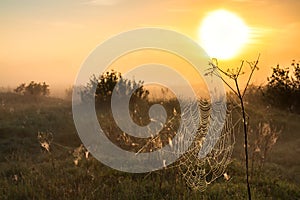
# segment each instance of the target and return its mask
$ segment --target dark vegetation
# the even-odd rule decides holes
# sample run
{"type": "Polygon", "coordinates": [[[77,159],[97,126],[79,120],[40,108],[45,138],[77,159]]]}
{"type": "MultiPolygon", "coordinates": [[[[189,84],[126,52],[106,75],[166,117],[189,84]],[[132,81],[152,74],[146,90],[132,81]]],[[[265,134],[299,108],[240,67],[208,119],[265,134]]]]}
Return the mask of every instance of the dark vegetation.
{"type": "MultiPolygon", "coordinates": [[[[140,174],[132,174],[116,171],[100,163],[87,153],[76,133],[72,117],[72,109],[69,101],[47,97],[49,90],[48,84],[33,83],[21,85],[15,93],[0,93],[0,199],[243,199],[247,198],[247,190],[245,186],[243,133],[241,125],[236,127],[236,143],[232,162],[226,170],[231,179],[226,180],[221,177],[207,188],[205,192],[193,191],[189,189],[175,167],[150,173],[140,174]],[[31,88],[41,88],[39,92],[29,92],[31,88]],[[31,101],[37,93],[39,97],[36,101],[31,101]]],[[[259,87],[251,85],[245,95],[245,105],[247,114],[250,118],[249,125],[249,142],[250,180],[253,199],[300,199],[300,162],[299,155],[300,151],[299,122],[300,118],[297,97],[299,90],[299,65],[294,64],[295,72],[286,74],[287,69],[275,67],[267,85],[259,87]],[[284,94],[289,94],[289,98],[284,100],[284,94]]],[[[113,86],[117,80],[122,80],[121,75],[115,72],[110,72],[99,77],[91,79],[91,84],[86,88],[84,95],[88,94],[88,89],[95,86],[102,89],[97,91],[95,96],[98,108],[107,107],[113,86]]],[[[147,110],[156,101],[147,99],[149,92],[143,87],[141,82],[123,80],[125,88],[139,83],[139,90],[131,100],[131,110],[137,110],[132,115],[134,119],[143,118],[147,110]],[[144,106],[137,107],[142,102],[144,106]]],[[[109,116],[98,119],[106,127],[107,131],[113,126],[113,135],[109,138],[126,150],[132,142],[144,146],[143,142],[120,134],[109,116]]],[[[178,109],[178,102],[172,98],[164,103],[169,118],[173,117],[173,108],[178,109]]],[[[234,112],[234,121],[241,118],[239,112],[234,112]]],[[[145,121],[134,120],[141,124],[147,123],[149,119],[145,115],[145,121]]],[[[145,151],[156,149],[152,146],[148,146],[145,151]]],[[[235,103],[235,98],[229,98],[235,103]]]]}
{"type": "Polygon", "coordinates": [[[142,80],[137,82],[133,80],[124,79],[121,74],[112,70],[113,71],[105,73],[97,77],[93,76],[88,84],[81,92],[82,100],[85,101],[87,95],[94,95],[95,97],[96,110],[99,122],[107,137],[115,144],[123,149],[135,152],[143,153],[157,150],[168,143],[170,138],[174,137],[174,132],[176,132],[179,126],[180,118],[180,106],[173,93],[169,91],[168,94],[171,98],[168,100],[161,101],[160,99],[150,100],[148,90],[144,88],[142,80]],[[158,103],[163,106],[167,113],[166,125],[161,132],[161,137],[156,138],[152,137],[146,138],[145,139],[132,136],[123,132],[118,126],[114,120],[111,108],[111,100],[113,91],[116,86],[115,92],[120,95],[117,101],[122,101],[124,96],[129,94],[132,88],[136,89],[134,93],[130,96],[129,107],[130,115],[134,122],[135,123],[141,126],[146,125],[150,123],[150,118],[148,113],[151,106],[158,103]],[[95,89],[95,94],[93,93],[93,89],[95,89]],[[177,111],[175,116],[174,111],[177,111]],[[118,81],[118,85],[116,85],[118,81]]]}
{"type": "Polygon", "coordinates": [[[41,83],[37,83],[33,81],[30,82],[30,83],[26,85],[25,83],[20,84],[16,89],[14,89],[15,92],[24,95],[41,96],[46,96],[50,94],[49,85],[48,86],[45,82],[41,83]]]}
{"type": "Polygon", "coordinates": [[[269,105],[296,113],[300,113],[300,69],[299,63],[295,63],[294,60],[291,65],[291,69],[288,67],[281,67],[278,65],[272,68],[273,71],[271,76],[268,78],[268,82],[266,87],[262,87],[262,93],[264,102],[268,103],[269,105]]]}

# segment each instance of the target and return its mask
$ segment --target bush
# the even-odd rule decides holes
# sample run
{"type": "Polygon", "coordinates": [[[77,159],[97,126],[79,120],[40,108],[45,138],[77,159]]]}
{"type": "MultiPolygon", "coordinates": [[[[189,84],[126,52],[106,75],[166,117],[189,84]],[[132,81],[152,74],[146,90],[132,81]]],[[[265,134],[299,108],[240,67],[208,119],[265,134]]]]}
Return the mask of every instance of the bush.
{"type": "Polygon", "coordinates": [[[109,72],[104,73],[98,77],[94,75],[90,80],[90,81],[87,85],[84,90],[81,94],[83,100],[85,99],[86,95],[94,95],[95,97],[96,102],[109,102],[111,98],[113,91],[118,82],[119,84],[117,88],[116,87],[116,92],[117,92],[121,95],[123,95],[128,94],[131,89],[133,88],[137,88],[134,93],[133,92],[132,98],[141,99],[145,99],[149,96],[149,91],[144,89],[142,80],[137,82],[133,80],[126,79],[121,76],[121,73],[119,73],[113,70],[109,72]],[[92,94],[92,92],[95,88],[95,94],[92,94]]]}
{"type": "Polygon", "coordinates": [[[264,89],[265,101],[271,105],[282,109],[286,109],[290,111],[300,113],[300,104],[298,100],[300,96],[300,70],[299,63],[295,63],[293,60],[292,66],[293,70],[291,72],[289,68],[280,67],[279,65],[273,68],[272,76],[267,77],[268,83],[264,89]]]}
{"type": "Polygon", "coordinates": [[[37,83],[33,81],[30,82],[30,83],[26,85],[25,83],[20,84],[17,88],[14,89],[15,92],[21,94],[25,95],[42,96],[46,96],[50,94],[49,85],[48,86],[45,82],[41,83],[37,83]]]}

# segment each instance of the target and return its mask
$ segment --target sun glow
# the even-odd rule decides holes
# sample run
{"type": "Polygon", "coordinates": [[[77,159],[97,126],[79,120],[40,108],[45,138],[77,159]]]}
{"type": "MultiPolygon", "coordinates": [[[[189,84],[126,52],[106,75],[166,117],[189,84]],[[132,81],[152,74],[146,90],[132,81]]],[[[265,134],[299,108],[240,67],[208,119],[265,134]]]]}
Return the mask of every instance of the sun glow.
{"type": "Polygon", "coordinates": [[[212,57],[219,59],[229,59],[233,57],[238,54],[242,47],[246,44],[249,39],[249,29],[247,25],[243,21],[240,17],[228,11],[224,10],[218,10],[209,13],[204,19],[201,24],[199,29],[199,33],[200,43],[211,58],[212,57]]]}

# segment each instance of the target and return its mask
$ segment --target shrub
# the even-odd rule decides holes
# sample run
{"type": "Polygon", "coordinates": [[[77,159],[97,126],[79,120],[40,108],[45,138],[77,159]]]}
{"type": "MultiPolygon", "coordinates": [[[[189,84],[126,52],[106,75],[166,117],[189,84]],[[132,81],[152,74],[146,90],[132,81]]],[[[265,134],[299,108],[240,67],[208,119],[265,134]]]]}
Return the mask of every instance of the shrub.
{"type": "Polygon", "coordinates": [[[288,68],[281,67],[278,65],[274,68],[271,76],[267,78],[268,82],[265,88],[264,87],[265,101],[271,105],[283,109],[287,109],[290,111],[300,113],[300,104],[298,100],[300,96],[300,70],[299,63],[295,63],[294,60],[291,66],[293,70],[292,71],[288,68]]]}
{"type": "Polygon", "coordinates": [[[25,95],[42,96],[46,96],[50,94],[49,85],[48,86],[45,82],[41,83],[37,83],[33,81],[30,82],[30,83],[26,85],[25,83],[20,84],[17,88],[14,89],[15,92],[21,94],[25,95]]]}
{"type": "Polygon", "coordinates": [[[102,74],[98,77],[95,76],[91,77],[90,81],[87,85],[84,90],[81,94],[83,100],[85,99],[86,95],[94,95],[95,97],[96,102],[106,102],[110,101],[112,94],[117,83],[119,83],[117,89],[116,87],[116,92],[117,92],[121,95],[125,95],[129,93],[129,91],[133,88],[137,88],[134,93],[133,92],[132,98],[142,99],[146,99],[149,95],[149,91],[144,89],[142,80],[137,82],[135,80],[131,80],[123,78],[121,74],[113,70],[110,71],[102,74]],[[95,88],[95,94],[92,94],[92,92],[95,88]]]}

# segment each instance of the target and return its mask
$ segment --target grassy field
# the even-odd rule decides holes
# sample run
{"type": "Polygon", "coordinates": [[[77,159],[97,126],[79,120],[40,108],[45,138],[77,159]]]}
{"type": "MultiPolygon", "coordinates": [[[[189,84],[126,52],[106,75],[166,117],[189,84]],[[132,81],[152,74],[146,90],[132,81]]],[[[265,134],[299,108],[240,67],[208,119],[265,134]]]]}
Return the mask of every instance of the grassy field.
{"type": "MultiPolygon", "coordinates": [[[[232,177],[227,182],[222,176],[211,184],[205,192],[194,191],[188,188],[176,168],[167,169],[143,174],[132,174],[116,171],[102,164],[90,156],[86,159],[83,155],[74,153],[81,143],[73,123],[71,103],[60,99],[50,98],[34,98],[27,96],[21,96],[11,93],[0,93],[0,199],[247,199],[243,158],[243,143],[242,133],[236,132],[236,143],[232,161],[226,172],[232,177]],[[53,139],[49,152],[42,148],[37,137],[38,132],[53,132],[53,139]],[[78,159],[78,163],[74,163],[74,159],[78,159]]],[[[272,123],[280,126],[282,130],[276,142],[269,151],[262,168],[255,167],[252,171],[251,178],[251,184],[253,199],[300,199],[300,116],[295,114],[272,109],[265,110],[263,106],[248,105],[248,112],[253,124],[261,120],[272,119],[272,123]]]]}

